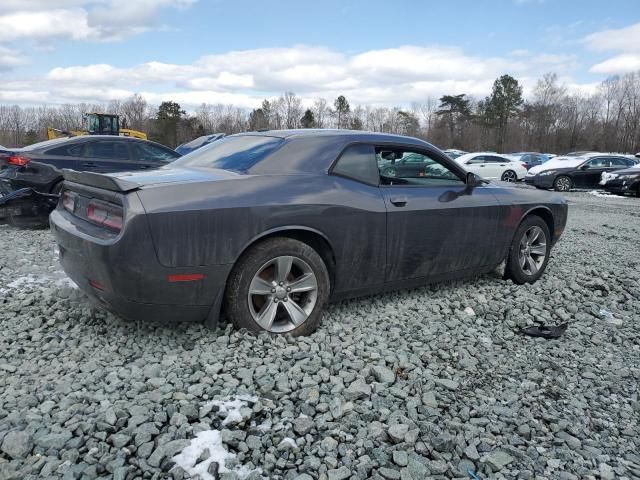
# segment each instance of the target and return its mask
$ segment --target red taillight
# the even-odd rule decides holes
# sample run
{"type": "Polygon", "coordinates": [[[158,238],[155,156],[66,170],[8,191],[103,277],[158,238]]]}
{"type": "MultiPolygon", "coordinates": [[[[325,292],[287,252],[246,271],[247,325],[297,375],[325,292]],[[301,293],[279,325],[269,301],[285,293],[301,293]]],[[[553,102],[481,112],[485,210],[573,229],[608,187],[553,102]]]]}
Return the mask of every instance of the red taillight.
{"type": "Polygon", "coordinates": [[[123,211],[122,207],[112,204],[91,200],[87,206],[87,219],[93,223],[119,232],[122,228],[123,220],[123,211]]]}
{"type": "Polygon", "coordinates": [[[93,288],[99,290],[104,291],[104,286],[98,282],[94,280],[89,280],[89,285],[93,288]]]}
{"type": "Polygon", "coordinates": [[[168,282],[181,282],[196,281],[204,279],[204,274],[195,273],[197,274],[174,274],[168,276],[168,282]]]}
{"type": "Polygon", "coordinates": [[[10,155],[6,160],[8,164],[16,166],[25,166],[26,164],[30,162],[30,158],[18,155],[10,155]]]}
{"type": "Polygon", "coordinates": [[[529,168],[528,164],[524,163],[522,163],[522,166],[526,169],[528,169],[529,168]]]}
{"type": "Polygon", "coordinates": [[[68,212],[74,213],[75,209],[75,200],[76,202],[75,196],[67,191],[65,191],[62,195],[62,204],[65,210],[70,211],[68,212]]]}

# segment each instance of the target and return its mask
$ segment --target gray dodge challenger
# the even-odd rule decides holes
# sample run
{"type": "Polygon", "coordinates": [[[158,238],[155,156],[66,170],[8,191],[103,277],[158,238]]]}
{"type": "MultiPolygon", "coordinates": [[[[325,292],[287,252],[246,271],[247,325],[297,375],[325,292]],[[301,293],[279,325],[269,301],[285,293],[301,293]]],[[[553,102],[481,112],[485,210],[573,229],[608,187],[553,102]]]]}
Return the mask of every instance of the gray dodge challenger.
{"type": "Polygon", "coordinates": [[[71,279],[95,301],[123,318],[205,322],[214,326],[223,311],[237,327],[254,332],[309,334],[318,327],[327,302],[485,273],[506,261],[505,276],[519,284],[535,282],[545,270],[552,246],[565,230],[568,204],[557,194],[503,184],[490,183],[466,171],[431,144],[410,137],[342,130],[292,130],[245,133],[226,137],[155,171],[100,174],[67,170],[60,202],[50,217],[51,228],[59,246],[61,264],[71,279]]]}

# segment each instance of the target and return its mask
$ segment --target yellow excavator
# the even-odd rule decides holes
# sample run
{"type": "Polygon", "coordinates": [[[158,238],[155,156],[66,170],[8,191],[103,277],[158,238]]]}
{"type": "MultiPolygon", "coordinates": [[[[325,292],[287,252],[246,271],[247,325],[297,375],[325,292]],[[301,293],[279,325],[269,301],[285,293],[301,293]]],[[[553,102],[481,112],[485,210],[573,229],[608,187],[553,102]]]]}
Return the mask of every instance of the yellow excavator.
{"type": "Polygon", "coordinates": [[[51,127],[47,127],[47,133],[48,139],[52,139],[64,137],[84,135],[104,135],[129,136],[147,140],[147,135],[143,132],[126,128],[120,128],[119,116],[114,114],[96,113],[85,113],[85,130],[67,131],[58,129],[51,127]]]}

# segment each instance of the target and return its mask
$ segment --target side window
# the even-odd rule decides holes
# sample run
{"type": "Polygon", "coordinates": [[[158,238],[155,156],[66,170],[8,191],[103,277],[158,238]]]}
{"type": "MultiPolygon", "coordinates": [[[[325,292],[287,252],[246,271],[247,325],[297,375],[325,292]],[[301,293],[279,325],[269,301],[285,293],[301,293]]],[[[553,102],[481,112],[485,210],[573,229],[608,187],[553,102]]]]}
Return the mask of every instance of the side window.
{"type": "Polygon", "coordinates": [[[178,154],[168,149],[164,149],[148,143],[138,142],[133,143],[133,156],[134,160],[165,163],[168,163],[174,160],[178,157],[178,154]]]}
{"type": "Polygon", "coordinates": [[[627,164],[627,160],[622,158],[616,157],[610,159],[611,163],[609,164],[613,167],[625,167],[629,164],[627,164]]]}
{"type": "Polygon", "coordinates": [[[509,161],[500,157],[494,156],[486,156],[485,159],[485,163],[504,163],[509,161]]]}
{"type": "Polygon", "coordinates": [[[78,157],[82,155],[83,147],[83,143],[77,143],[79,144],[74,144],[55,148],[51,149],[46,152],[49,155],[63,156],[78,157]]]}
{"type": "Polygon", "coordinates": [[[467,161],[466,164],[470,165],[475,164],[480,164],[485,163],[485,156],[479,155],[481,156],[477,156],[467,161]]]}
{"type": "Polygon", "coordinates": [[[85,148],[85,152],[84,156],[88,158],[98,158],[120,160],[128,160],[129,158],[127,147],[123,142],[103,141],[96,141],[94,142],[87,142],[85,148]]]}
{"type": "Polygon", "coordinates": [[[428,154],[423,152],[411,151],[400,148],[383,146],[375,148],[380,179],[380,183],[384,185],[408,185],[431,186],[439,185],[464,184],[464,180],[446,165],[428,154]]]}
{"type": "Polygon", "coordinates": [[[376,167],[376,161],[374,149],[373,145],[360,144],[348,146],[338,160],[332,171],[332,173],[373,185],[378,185],[378,170],[376,167]]]}

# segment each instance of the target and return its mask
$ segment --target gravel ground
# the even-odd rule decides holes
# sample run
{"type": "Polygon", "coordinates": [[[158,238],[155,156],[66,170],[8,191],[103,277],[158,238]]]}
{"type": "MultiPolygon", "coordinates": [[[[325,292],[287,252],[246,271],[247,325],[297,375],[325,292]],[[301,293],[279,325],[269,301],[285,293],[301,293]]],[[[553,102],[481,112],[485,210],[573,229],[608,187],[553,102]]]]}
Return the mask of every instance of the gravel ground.
{"type": "Polygon", "coordinates": [[[470,471],[482,478],[640,478],[640,255],[640,199],[602,198],[586,193],[570,193],[569,225],[541,281],[532,286],[515,286],[493,274],[477,279],[377,296],[332,305],[319,331],[309,338],[253,337],[224,326],[214,333],[199,325],[164,325],[126,322],[90,307],[79,291],[70,287],[57,267],[52,239],[48,231],[22,231],[0,226],[0,474],[0,478],[188,478],[381,479],[470,478],[470,471]],[[517,329],[537,321],[570,324],[562,338],[550,341],[518,335],[517,329]]]}

